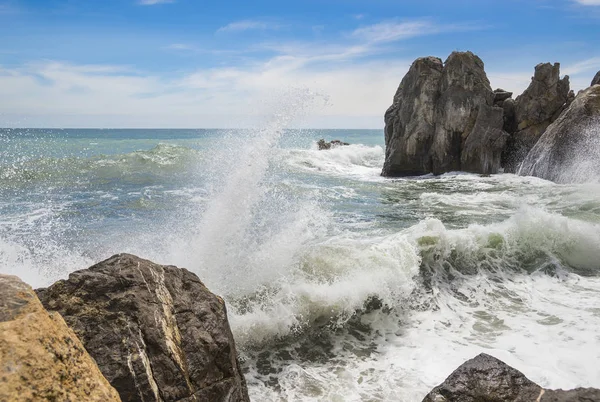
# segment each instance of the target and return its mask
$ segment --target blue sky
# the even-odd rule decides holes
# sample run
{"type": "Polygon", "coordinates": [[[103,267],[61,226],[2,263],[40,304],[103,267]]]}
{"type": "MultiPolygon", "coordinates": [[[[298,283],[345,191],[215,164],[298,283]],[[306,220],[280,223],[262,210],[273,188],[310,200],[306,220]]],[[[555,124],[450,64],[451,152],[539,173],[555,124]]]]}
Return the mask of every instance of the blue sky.
{"type": "Polygon", "coordinates": [[[600,66],[600,0],[368,0],[239,1],[159,0],[0,0],[0,126],[39,127],[243,127],[259,125],[276,113],[287,113],[302,102],[304,113],[292,125],[331,128],[382,128],[383,116],[403,75],[416,57],[432,55],[445,59],[452,50],[472,50],[484,60],[492,86],[520,92],[528,85],[535,65],[540,62],[561,62],[562,73],[570,75],[573,89],[584,89],[600,66]]]}

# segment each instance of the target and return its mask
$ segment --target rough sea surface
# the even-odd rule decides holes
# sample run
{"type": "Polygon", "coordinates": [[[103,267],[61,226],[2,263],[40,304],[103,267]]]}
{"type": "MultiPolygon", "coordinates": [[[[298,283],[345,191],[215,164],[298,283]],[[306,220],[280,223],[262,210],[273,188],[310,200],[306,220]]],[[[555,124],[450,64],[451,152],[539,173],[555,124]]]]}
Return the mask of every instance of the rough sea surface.
{"type": "Polygon", "coordinates": [[[419,401],[461,363],[481,352],[497,356],[546,388],[600,387],[600,185],[597,179],[585,184],[561,185],[535,178],[501,174],[488,177],[459,173],[392,180],[379,177],[384,157],[382,130],[284,130],[276,123],[257,130],[0,130],[0,272],[18,275],[35,287],[44,286],[118,252],[129,252],[162,264],[173,264],[193,270],[211,290],[225,298],[250,390],[254,401],[419,401]],[[316,150],[316,139],[340,139],[353,145],[322,151],[316,150]]]}

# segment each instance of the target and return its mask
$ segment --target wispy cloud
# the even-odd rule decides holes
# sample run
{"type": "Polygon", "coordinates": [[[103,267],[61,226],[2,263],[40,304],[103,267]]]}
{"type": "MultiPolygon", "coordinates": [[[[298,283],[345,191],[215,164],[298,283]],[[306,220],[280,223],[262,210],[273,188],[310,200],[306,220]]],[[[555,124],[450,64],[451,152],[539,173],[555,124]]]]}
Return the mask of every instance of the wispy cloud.
{"type": "Polygon", "coordinates": [[[393,42],[420,36],[431,35],[446,32],[452,32],[467,31],[483,29],[484,27],[473,24],[442,24],[436,23],[430,20],[416,20],[412,21],[387,21],[359,28],[352,32],[351,36],[370,44],[393,42]]]}
{"type": "Polygon", "coordinates": [[[251,30],[269,30],[276,29],[280,28],[280,25],[259,20],[242,20],[240,21],[232,22],[218,29],[217,33],[235,32],[239,32],[251,30]]]}
{"type": "Polygon", "coordinates": [[[138,4],[143,5],[153,5],[170,3],[174,3],[176,1],[174,0],[139,0],[138,3],[138,4]]]}
{"type": "Polygon", "coordinates": [[[563,72],[569,75],[573,75],[581,73],[590,71],[595,72],[600,69],[600,57],[594,57],[584,60],[568,65],[563,68],[563,72]]]}
{"type": "Polygon", "coordinates": [[[573,0],[577,3],[586,6],[600,6],[600,0],[573,0]]]}

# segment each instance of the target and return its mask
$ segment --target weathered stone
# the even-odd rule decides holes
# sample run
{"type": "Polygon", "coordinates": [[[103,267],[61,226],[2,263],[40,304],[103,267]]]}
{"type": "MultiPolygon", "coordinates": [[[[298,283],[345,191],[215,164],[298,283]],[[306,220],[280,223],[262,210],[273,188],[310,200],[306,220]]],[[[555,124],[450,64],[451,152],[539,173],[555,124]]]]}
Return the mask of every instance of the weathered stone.
{"type": "Polygon", "coordinates": [[[323,139],[319,139],[321,140],[318,140],[317,145],[319,150],[329,150],[329,149],[341,146],[346,146],[351,144],[344,142],[343,142],[339,140],[333,140],[329,142],[327,142],[323,139]]]}
{"type": "MultiPolygon", "coordinates": [[[[429,57],[417,59],[403,79],[397,91],[392,105],[385,114],[386,157],[382,173],[385,176],[398,176],[419,175],[428,173],[441,174],[449,171],[462,170],[478,173],[496,173],[500,167],[500,156],[506,136],[499,133],[503,128],[502,108],[493,109],[495,95],[492,91],[480,58],[470,52],[453,52],[443,65],[439,58],[429,57]],[[467,156],[460,156],[467,145],[467,156]],[[494,139],[492,143],[485,143],[486,139],[494,139]]],[[[504,99],[506,94],[498,94],[504,99]]]]}
{"type": "Polygon", "coordinates": [[[486,105],[480,105],[476,122],[471,135],[468,136],[463,146],[461,153],[461,170],[486,174],[496,173],[500,164],[502,151],[509,135],[502,130],[503,122],[503,109],[499,107],[493,107],[486,105]]]}
{"type": "Polygon", "coordinates": [[[576,182],[582,182],[590,180],[597,180],[600,174],[600,86],[595,85],[579,93],[567,110],[563,112],[557,120],[549,126],[522,163],[519,174],[535,176],[561,183],[576,182]]]}
{"type": "Polygon", "coordinates": [[[516,129],[508,132],[511,133],[504,156],[503,165],[506,172],[515,172],[522,161],[538,140],[549,125],[555,120],[566,107],[569,99],[569,76],[560,79],[560,64],[541,63],[536,66],[532,81],[526,90],[516,98],[514,122],[510,122],[504,126],[516,129]]]}
{"type": "Polygon", "coordinates": [[[590,86],[599,85],[600,85],[600,71],[598,71],[592,80],[590,86]]]}
{"type": "Polygon", "coordinates": [[[96,401],[103,402],[120,401],[118,393],[109,384],[72,330],[69,329],[59,314],[46,311],[31,288],[14,276],[0,275],[0,401],[96,401]]]}
{"type": "Polygon", "coordinates": [[[512,97],[513,93],[508,91],[506,91],[503,89],[497,88],[499,89],[494,90],[494,105],[496,105],[501,106],[504,101],[512,97]]]}
{"type": "Polygon", "coordinates": [[[236,351],[223,300],[211,293],[193,273],[176,267],[159,265],[129,254],[118,254],[90,268],[72,273],[67,280],[60,281],[48,288],[37,291],[43,304],[50,310],[60,312],[68,324],[79,336],[88,351],[96,360],[101,371],[119,393],[123,401],[249,401],[246,386],[237,360],[236,351]]]}
{"type": "MultiPolygon", "coordinates": [[[[453,171],[466,170],[461,165],[461,154],[463,146],[469,136],[475,136],[471,143],[481,144],[477,137],[486,135],[487,130],[481,130],[487,124],[498,123],[494,121],[487,122],[480,120],[481,124],[475,127],[479,111],[481,106],[492,106],[494,97],[489,81],[485,73],[483,61],[471,52],[453,52],[446,60],[440,81],[440,94],[435,106],[435,137],[431,148],[432,164],[432,173],[437,174],[453,171]]],[[[496,173],[500,166],[499,165],[487,172],[472,171],[476,173],[496,173]]],[[[502,121],[499,126],[491,127],[493,129],[502,129],[502,121]]]]}
{"type": "Polygon", "coordinates": [[[424,398],[423,402],[554,402],[594,402],[600,400],[600,390],[589,388],[580,388],[569,391],[544,389],[527,378],[524,374],[493,357],[483,353],[466,362],[454,371],[443,383],[436,387],[424,398]]]}
{"type": "Polygon", "coordinates": [[[386,155],[382,176],[399,176],[420,175],[432,172],[430,149],[435,132],[434,109],[439,96],[439,83],[443,68],[443,63],[439,58],[431,57],[424,57],[414,61],[409,70],[402,80],[394,98],[392,106],[388,109],[385,115],[385,133],[386,155]]]}

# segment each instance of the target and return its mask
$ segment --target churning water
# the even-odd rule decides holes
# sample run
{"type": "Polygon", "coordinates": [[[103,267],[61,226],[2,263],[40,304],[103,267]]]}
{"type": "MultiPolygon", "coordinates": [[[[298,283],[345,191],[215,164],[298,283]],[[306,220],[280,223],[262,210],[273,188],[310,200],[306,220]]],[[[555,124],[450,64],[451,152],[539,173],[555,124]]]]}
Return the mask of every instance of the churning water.
{"type": "Polygon", "coordinates": [[[160,263],[183,266],[197,273],[209,288],[225,298],[253,400],[418,401],[463,361],[483,351],[499,357],[545,387],[599,386],[600,374],[600,184],[559,185],[539,179],[505,174],[488,177],[457,173],[435,177],[389,180],[379,177],[384,155],[382,130],[285,130],[291,118],[286,110],[259,130],[222,131],[212,130],[2,130],[0,138],[0,271],[18,275],[36,287],[45,285],[118,252],[130,252],[160,263]],[[353,145],[320,152],[315,147],[317,138],[345,140],[353,145]]]}

